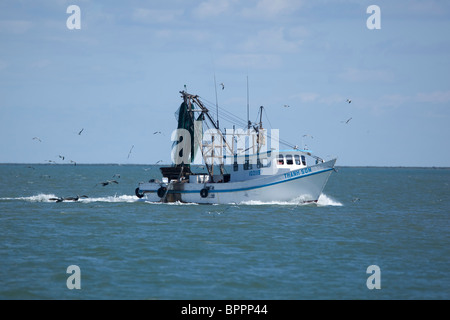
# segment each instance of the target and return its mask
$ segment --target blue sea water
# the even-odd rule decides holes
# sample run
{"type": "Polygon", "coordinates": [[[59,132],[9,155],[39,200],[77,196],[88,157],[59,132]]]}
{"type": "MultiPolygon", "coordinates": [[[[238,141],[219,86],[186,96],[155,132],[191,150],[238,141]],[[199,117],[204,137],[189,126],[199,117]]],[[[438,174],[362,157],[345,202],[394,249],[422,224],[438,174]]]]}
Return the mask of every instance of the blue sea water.
{"type": "Polygon", "coordinates": [[[139,201],[134,192],[138,182],[147,180],[159,172],[157,167],[132,165],[46,165],[6,164],[0,167],[0,299],[193,299],[274,300],[335,299],[450,299],[450,241],[449,237],[450,191],[450,170],[439,168],[375,168],[341,167],[331,176],[318,204],[278,203],[250,203],[233,205],[155,204],[139,201]],[[66,269],[72,265],[79,266],[80,289],[68,289],[67,280],[73,275],[66,269]],[[381,288],[369,289],[367,283],[369,278],[376,275],[366,271],[372,264],[380,267],[375,281],[381,288]],[[68,197],[78,195],[89,196],[78,201],[54,202],[51,197],[68,197]],[[115,179],[120,183],[101,186],[98,182],[115,179]]]}

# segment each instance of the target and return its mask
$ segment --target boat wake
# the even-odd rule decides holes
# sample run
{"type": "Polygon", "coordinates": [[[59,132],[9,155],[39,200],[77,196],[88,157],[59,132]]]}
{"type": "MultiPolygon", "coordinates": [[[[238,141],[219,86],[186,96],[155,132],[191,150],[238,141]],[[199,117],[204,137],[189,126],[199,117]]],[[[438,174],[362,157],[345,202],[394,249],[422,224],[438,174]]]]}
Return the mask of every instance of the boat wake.
{"type": "MultiPolygon", "coordinates": [[[[80,198],[77,200],[64,200],[63,203],[92,203],[96,202],[117,203],[125,203],[144,202],[150,204],[185,205],[199,205],[195,203],[187,203],[175,202],[171,203],[153,202],[149,202],[138,198],[134,195],[115,195],[113,196],[80,198]]],[[[248,201],[239,203],[239,205],[269,205],[292,206],[314,205],[319,206],[342,206],[343,204],[324,194],[322,194],[319,198],[317,203],[304,203],[302,199],[298,198],[293,200],[284,202],[276,201],[271,202],[255,201],[248,201]]],[[[10,198],[0,198],[0,201],[23,201],[32,202],[55,203],[58,196],[51,194],[39,194],[34,196],[10,198]]]]}
{"type": "MultiPolygon", "coordinates": [[[[129,202],[136,202],[140,199],[133,195],[115,195],[113,196],[97,197],[93,197],[83,198],[81,197],[77,200],[64,200],[60,202],[72,203],[77,202],[83,203],[102,202],[118,203],[129,202]]],[[[43,202],[54,203],[58,196],[51,194],[39,194],[34,196],[11,198],[0,198],[0,199],[5,201],[10,200],[19,200],[31,202],[43,202]]]]}
{"type": "Polygon", "coordinates": [[[290,201],[273,201],[269,202],[257,201],[248,201],[240,203],[242,205],[273,205],[290,206],[294,205],[295,206],[312,205],[319,206],[342,206],[343,204],[339,202],[324,194],[321,194],[317,202],[318,203],[312,203],[304,202],[302,198],[302,197],[297,198],[290,201]]]}

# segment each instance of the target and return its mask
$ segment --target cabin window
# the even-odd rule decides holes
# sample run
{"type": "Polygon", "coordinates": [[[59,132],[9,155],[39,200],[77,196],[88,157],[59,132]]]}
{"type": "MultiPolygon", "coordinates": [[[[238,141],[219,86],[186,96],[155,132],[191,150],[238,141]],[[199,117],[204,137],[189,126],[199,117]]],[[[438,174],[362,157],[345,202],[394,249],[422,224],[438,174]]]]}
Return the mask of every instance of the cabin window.
{"type": "Polygon", "coordinates": [[[306,159],[304,155],[301,156],[302,164],[306,166],[306,159]]]}
{"type": "Polygon", "coordinates": [[[300,156],[298,155],[294,155],[295,163],[297,165],[301,165],[300,156]]]}
{"type": "Polygon", "coordinates": [[[289,165],[293,165],[293,160],[292,155],[286,155],[286,164],[289,165]]]}
{"type": "Polygon", "coordinates": [[[234,158],[233,169],[234,171],[238,171],[238,169],[237,156],[235,153],[234,158]]]}
{"type": "Polygon", "coordinates": [[[278,165],[284,165],[284,156],[281,154],[278,155],[278,159],[277,161],[278,165]]]}

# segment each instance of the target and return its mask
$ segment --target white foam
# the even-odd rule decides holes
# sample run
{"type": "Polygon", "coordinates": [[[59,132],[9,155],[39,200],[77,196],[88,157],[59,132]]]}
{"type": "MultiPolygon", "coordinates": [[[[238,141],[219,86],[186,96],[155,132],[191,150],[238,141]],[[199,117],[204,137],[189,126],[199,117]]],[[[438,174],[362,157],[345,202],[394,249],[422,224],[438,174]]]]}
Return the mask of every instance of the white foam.
{"type": "Polygon", "coordinates": [[[124,202],[126,203],[135,202],[139,199],[135,196],[131,195],[121,195],[119,196],[115,195],[113,196],[100,197],[90,198],[81,198],[77,201],[80,202],[90,203],[93,202],[103,202],[116,203],[120,203],[124,202]]]}
{"type": "MultiPolygon", "coordinates": [[[[139,199],[133,195],[121,195],[119,196],[115,195],[113,196],[100,197],[88,198],[81,198],[77,201],[69,200],[64,200],[64,202],[81,202],[85,203],[98,202],[109,202],[113,203],[122,202],[135,202],[139,199]]],[[[0,200],[20,200],[32,202],[55,202],[55,200],[49,200],[55,198],[60,198],[53,194],[40,194],[32,196],[25,197],[9,198],[1,198],[0,200]]]]}
{"type": "Polygon", "coordinates": [[[322,206],[343,206],[343,204],[322,193],[319,198],[317,204],[317,205],[322,206]]]}
{"type": "Polygon", "coordinates": [[[176,206],[181,205],[185,206],[186,205],[200,205],[197,203],[190,203],[177,201],[173,202],[169,202],[153,201],[149,201],[141,199],[138,200],[146,203],[154,205],[155,204],[160,205],[158,204],[170,205],[174,205],[176,206]]]}
{"type": "Polygon", "coordinates": [[[321,194],[317,202],[317,203],[304,202],[304,199],[301,197],[288,201],[246,201],[239,204],[246,205],[273,205],[290,206],[295,205],[293,206],[304,205],[309,205],[313,204],[320,206],[342,206],[342,203],[339,202],[324,194],[321,194]]]}
{"type": "Polygon", "coordinates": [[[53,198],[57,198],[57,196],[53,194],[40,194],[36,195],[27,197],[9,198],[9,200],[21,200],[33,202],[48,202],[52,201],[49,199],[53,198]]]}
{"type": "MultiPolygon", "coordinates": [[[[178,201],[173,203],[151,202],[140,199],[133,195],[116,195],[112,196],[87,198],[81,198],[76,202],[88,203],[99,202],[118,203],[122,203],[145,202],[151,204],[187,205],[199,205],[195,203],[183,203],[178,201]]],[[[260,201],[246,201],[238,204],[241,205],[275,205],[288,206],[309,205],[312,203],[304,203],[302,198],[300,197],[289,201],[266,201],[268,202],[260,201]]],[[[0,198],[0,200],[20,200],[32,202],[56,202],[51,198],[58,198],[58,196],[51,194],[39,194],[33,196],[13,198],[0,198]]],[[[342,206],[343,204],[327,195],[321,194],[316,204],[318,206],[342,206]]],[[[74,202],[76,201],[66,200],[63,202],[74,202]]]]}

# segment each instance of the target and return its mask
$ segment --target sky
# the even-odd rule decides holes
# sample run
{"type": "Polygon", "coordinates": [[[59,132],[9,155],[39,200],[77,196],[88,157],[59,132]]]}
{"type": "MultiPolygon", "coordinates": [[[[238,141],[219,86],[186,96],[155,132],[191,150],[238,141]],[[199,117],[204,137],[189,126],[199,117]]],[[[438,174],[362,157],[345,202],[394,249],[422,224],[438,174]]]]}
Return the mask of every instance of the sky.
{"type": "Polygon", "coordinates": [[[219,106],[243,119],[247,118],[247,97],[250,105],[250,120],[255,122],[259,106],[264,106],[264,128],[279,129],[280,138],[295,145],[305,146],[324,159],[337,157],[337,166],[450,166],[450,22],[450,2],[446,0],[369,0],[199,0],[130,1],[56,0],[1,0],[0,5],[0,163],[96,163],[153,164],[161,160],[171,163],[171,133],[176,127],[175,113],[181,102],[179,91],[184,89],[208,101],[218,101],[219,106]],[[71,4],[80,8],[79,19],[74,20],[74,11],[66,11],[71,4]],[[379,15],[367,10],[370,5],[378,5],[379,15]],[[378,22],[380,29],[368,28],[378,22]],[[79,28],[72,28],[79,20],[79,28]]]}

